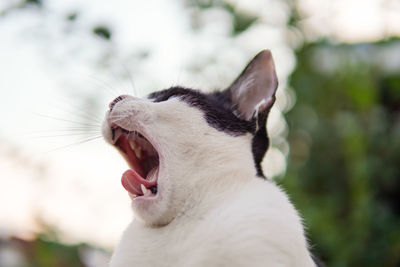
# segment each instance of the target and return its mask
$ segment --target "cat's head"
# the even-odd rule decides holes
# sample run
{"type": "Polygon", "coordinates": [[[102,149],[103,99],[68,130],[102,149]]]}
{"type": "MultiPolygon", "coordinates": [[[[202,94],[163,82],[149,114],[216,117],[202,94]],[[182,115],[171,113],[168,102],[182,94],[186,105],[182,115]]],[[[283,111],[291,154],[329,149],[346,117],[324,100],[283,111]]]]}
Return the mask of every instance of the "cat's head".
{"type": "Polygon", "coordinates": [[[106,140],[118,149],[131,167],[122,176],[122,184],[131,196],[133,208],[136,214],[148,224],[157,225],[167,224],[187,208],[235,183],[258,176],[264,178],[261,163],[269,143],[266,130],[266,119],[275,99],[275,92],[278,84],[273,61],[270,51],[266,50],[259,53],[247,66],[231,86],[222,91],[207,93],[181,87],[175,87],[152,93],[145,100],[124,94],[111,102],[103,126],[103,134],[106,140]]]}

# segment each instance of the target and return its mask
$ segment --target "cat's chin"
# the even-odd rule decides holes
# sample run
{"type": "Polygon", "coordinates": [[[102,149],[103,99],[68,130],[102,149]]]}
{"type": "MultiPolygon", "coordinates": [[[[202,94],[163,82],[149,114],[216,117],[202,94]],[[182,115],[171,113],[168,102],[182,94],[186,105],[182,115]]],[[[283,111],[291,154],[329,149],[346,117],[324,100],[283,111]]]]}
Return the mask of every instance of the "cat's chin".
{"type": "Polygon", "coordinates": [[[138,218],[148,225],[155,226],[164,226],[170,223],[174,219],[176,215],[173,210],[169,209],[168,197],[164,196],[163,191],[153,196],[134,196],[130,194],[132,201],[131,206],[134,212],[136,218],[138,218]]]}

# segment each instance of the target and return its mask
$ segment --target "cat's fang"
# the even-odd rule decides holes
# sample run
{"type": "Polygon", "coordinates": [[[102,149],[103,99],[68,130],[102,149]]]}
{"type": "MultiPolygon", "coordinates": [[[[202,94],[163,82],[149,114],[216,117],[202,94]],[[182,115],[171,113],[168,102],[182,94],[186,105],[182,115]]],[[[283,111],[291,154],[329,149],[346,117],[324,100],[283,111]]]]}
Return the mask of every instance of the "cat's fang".
{"type": "Polygon", "coordinates": [[[123,133],[121,129],[122,128],[117,127],[119,128],[113,128],[111,129],[112,135],[112,143],[115,144],[119,138],[123,133]]]}
{"type": "Polygon", "coordinates": [[[148,191],[148,189],[142,184],[140,185],[143,195],[147,195],[146,194],[148,191]]]}

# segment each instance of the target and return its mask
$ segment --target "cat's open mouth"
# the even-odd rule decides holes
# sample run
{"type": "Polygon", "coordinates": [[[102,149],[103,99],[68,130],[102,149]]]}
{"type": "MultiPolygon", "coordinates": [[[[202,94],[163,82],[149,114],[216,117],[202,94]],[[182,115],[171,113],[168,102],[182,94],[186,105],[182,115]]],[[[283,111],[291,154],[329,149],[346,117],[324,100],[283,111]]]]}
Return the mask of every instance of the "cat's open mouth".
{"type": "Polygon", "coordinates": [[[157,185],[159,166],[159,156],[153,145],[141,134],[135,131],[129,131],[117,126],[112,128],[113,141],[115,140],[114,144],[122,154],[131,168],[123,173],[121,181],[124,187],[134,198],[142,196],[150,197],[157,194],[157,185]]]}

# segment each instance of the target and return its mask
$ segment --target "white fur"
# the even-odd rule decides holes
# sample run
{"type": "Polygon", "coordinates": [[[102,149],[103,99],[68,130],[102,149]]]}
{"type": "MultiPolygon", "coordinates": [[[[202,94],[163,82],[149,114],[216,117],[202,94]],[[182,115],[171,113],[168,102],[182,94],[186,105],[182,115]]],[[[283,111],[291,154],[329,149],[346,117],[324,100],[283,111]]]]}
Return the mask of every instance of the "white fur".
{"type": "Polygon", "coordinates": [[[300,217],[284,192],[273,182],[257,178],[251,151],[251,134],[234,137],[213,128],[206,122],[201,111],[176,98],[159,103],[128,97],[116,104],[112,112],[107,114],[103,129],[106,140],[110,141],[110,124],[116,124],[128,130],[137,130],[148,138],[160,154],[160,166],[157,195],[154,199],[142,201],[133,200],[132,204],[136,217],[125,231],[119,244],[115,250],[110,263],[110,267],[153,266],[275,266],[315,266],[308,251],[300,217]]]}

